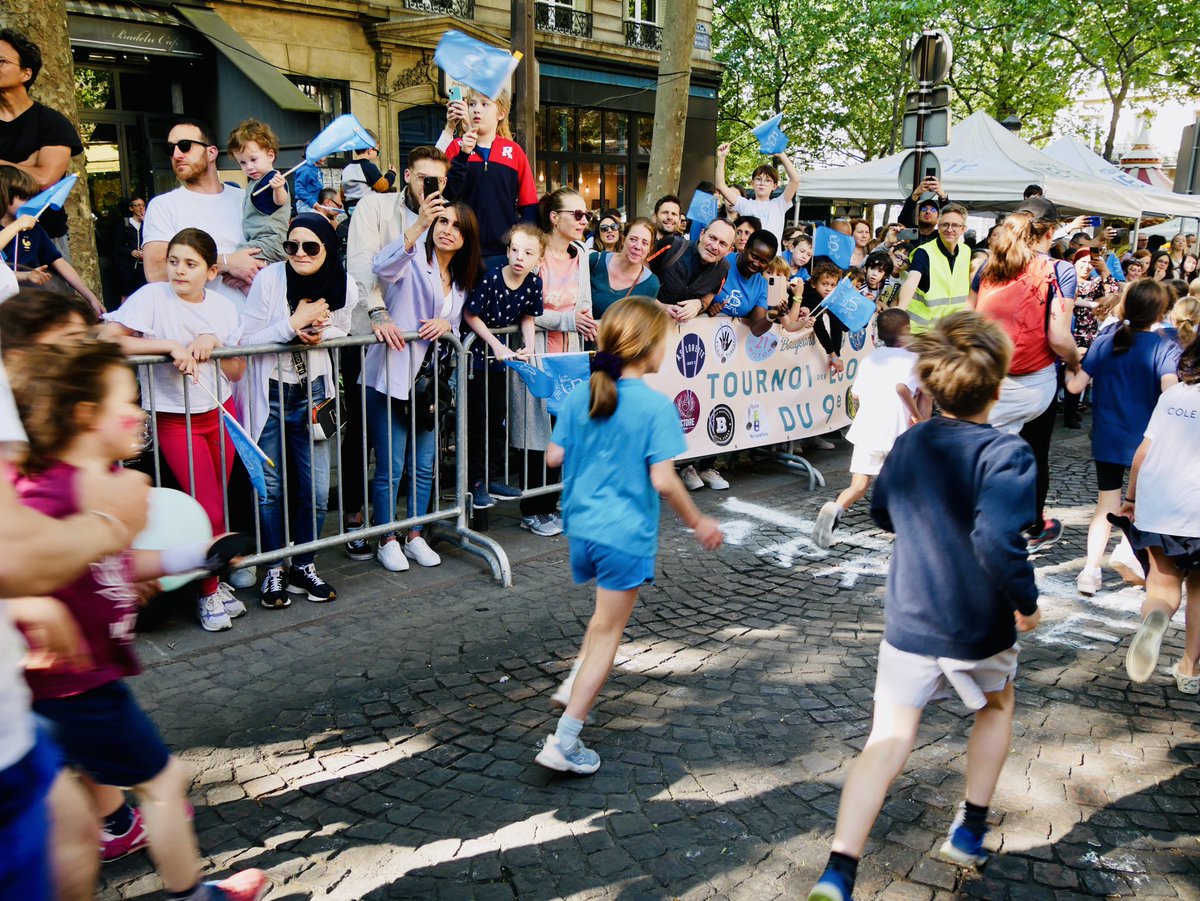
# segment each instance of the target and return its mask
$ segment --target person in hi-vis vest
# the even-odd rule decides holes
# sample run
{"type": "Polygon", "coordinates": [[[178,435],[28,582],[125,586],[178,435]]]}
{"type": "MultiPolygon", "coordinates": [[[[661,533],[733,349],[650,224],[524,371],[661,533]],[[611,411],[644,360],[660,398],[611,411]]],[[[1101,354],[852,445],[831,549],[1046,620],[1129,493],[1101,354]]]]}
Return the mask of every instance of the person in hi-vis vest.
{"type": "Polygon", "coordinates": [[[914,250],[909,269],[899,293],[899,306],[910,313],[912,332],[918,334],[930,328],[938,319],[966,308],[970,289],[970,248],[959,246],[966,227],[967,210],[959,204],[951,203],[942,208],[938,222],[938,236],[934,241],[926,242],[914,250]]]}

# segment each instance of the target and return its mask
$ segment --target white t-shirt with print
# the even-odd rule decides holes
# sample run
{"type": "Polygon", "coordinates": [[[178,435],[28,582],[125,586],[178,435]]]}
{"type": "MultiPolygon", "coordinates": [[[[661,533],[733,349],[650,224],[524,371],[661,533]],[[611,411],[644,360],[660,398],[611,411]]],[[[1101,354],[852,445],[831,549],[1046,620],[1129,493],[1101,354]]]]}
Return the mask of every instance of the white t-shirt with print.
{"type": "MultiPolygon", "coordinates": [[[[242,213],[244,189],[224,184],[221,194],[204,194],[181,187],[155,197],[148,204],[143,226],[143,244],[157,241],[168,242],[182,229],[192,227],[205,231],[215,240],[218,254],[232,254],[245,242],[242,213]]],[[[237,289],[226,284],[219,277],[209,283],[208,289],[227,297],[234,302],[239,316],[244,306],[244,295],[237,289]]]]}
{"type": "Polygon", "coordinates": [[[858,449],[880,452],[890,451],[897,437],[909,427],[907,410],[896,390],[898,385],[904,384],[915,394],[919,385],[915,370],[917,355],[906,349],[886,346],[877,349],[861,360],[851,390],[861,405],[845,437],[858,449]]]}
{"type": "MultiPolygon", "coordinates": [[[[6,769],[24,757],[34,744],[33,720],[30,710],[30,694],[23,675],[22,662],[26,649],[24,642],[8,617],[7,604],[0,599],[0,723],[5,724],[0,730],[0,770],[6,769]]],[[[25,444],[26,436],[18,415],[3,366],[0,362],[0,448],[6,449],[11,445],[25,444]]]]}
{"type": "Polygon", "coordinates": [[[784,194],[764,201],[753,199],[739,199],[736,203],[734,209],[738,214],[757,217],[761,222],[764,229],[773,233],[782,248],[782,237],[785,224],[786,214],[791,207],[791,203],[785,199],[784,194]]]}
{"type": "Polygon", "coordinates": [[[1200,385],[1179,383],[1161,394],[1144,435],[1153,442],[1138,475],[1136,486],[1135,523],[1140,530],[1179,537],[1200,538],[1200,471],[1195,464],[1200,445],[1200,385]]]}
{"type": "MultiPolygon", "coordinates": [[[[179,298],[168,283],[151,283],[137,290],[116,310],[106,314],[106,321],[116,322],[146,338],[173,341],[188,345],[197,337],[204,334],[215,335],[221,347],[237,345],[241,332],[239,311],[228,298],[209,289],[200,303],[190,303],[179,298]]],[[[187,413],[184,401],[184,376],[169,362],[138,368],[143,407],[158,412],[187,413]]],[[[227,379],[218,376],[218,365],[211,360],[199,365],[196,376],[210,391],[224,401],[231,394],[227,379]]],[[[189,385],[187,395],[191,413],[205,412],[216,407],[211,396],[195,385],[189,385]]]]}

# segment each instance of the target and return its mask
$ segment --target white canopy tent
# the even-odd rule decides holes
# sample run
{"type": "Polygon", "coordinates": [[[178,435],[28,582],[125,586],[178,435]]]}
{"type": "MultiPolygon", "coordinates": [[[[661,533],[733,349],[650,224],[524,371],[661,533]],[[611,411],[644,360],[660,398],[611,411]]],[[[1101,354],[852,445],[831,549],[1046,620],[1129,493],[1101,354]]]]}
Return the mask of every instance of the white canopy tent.
{"type": "Polygon", "coordinates": [[[1045,149],[1044,153],[1062,163],[1122,187],[1127,187],[1141,192],[1146,213],[1173,214],[1179,215],[1181,211],[1175,204],[1182,199],[1190,206],[1189,212],[1181,214],[1189,218],[1200,217],[1200,196],[1183,195],[1159,190],[1109,162],[1073,137],[1062,137],[1045,149]]]}
{"type": "MultiPolygon", "coordinates": [[[[1088,213],[1135,218],[1148,213],[1200,217],[1200,196],[1179,195],[1126,185],[1065,163],[1029,145],[981,111],[954,125],[949,146],[933,149],[941,165],[941,184],[952,199],[979,209],[998,210],[1013,209],[1021,203],[1026,186],[1039,184],[1047,195],[1063,212],[1088,213]]],[[[898,178],[900,164],[910,150],[856,166],[806,172],[801,175],[800,194],[806,198],[879,202],[895,202],[900,193],[898,178]]]]}

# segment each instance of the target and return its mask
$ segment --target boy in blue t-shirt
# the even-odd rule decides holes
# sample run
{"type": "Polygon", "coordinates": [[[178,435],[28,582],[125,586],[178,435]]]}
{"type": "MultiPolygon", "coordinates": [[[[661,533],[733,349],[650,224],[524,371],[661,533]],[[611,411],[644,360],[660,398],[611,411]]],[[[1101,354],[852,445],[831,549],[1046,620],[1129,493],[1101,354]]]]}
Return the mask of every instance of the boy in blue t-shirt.
{"type": "Polygon", "coordinates": [[[1028,444],[1018,436],[996,431],[987,422],[1011,360],[1012,346],[1003,331],[974,312],[958,312],[943,318],[909,345],[918,356],[917,375],[942,410],[942,417],[920,423],[898,436],[876,483],[870,512],[878,525],[896,535],[886,589],[885,634],[879,653],[872,731],[844,786],[828,865],[808,901],[848,901],[852,896],[858,861],[890,785],[908,761],[925,704],[957,695],[976,714],[967,753],[967,792],[939,854],[959,865],[981,865],[988,857],[983,848],[989,806],[1010,746],[1019,632],[1029,631],[1039,624],[1038,593],[1023,534],[1036,490],[1035,462],[1028,444]]]}
{"type": "Polygon", "coordinates": [[[767,298],[768,286],[766,278],[762,273],[775,257],[778,245],[774,235],[767,230],[759,230],[748,238],[742,251],[726,256],[731,266],[724,282],[705,312],[711,316],[723,315],[742,319],[756,337],[770,330],[772,324],[767,314],[768,306],[767,298]]]}
{"type": "Polygon", "coordinates": [[[508,264],[489,271],[467,299],[463,311],[463,320],[480,338],[472,347],[471,388],[468,392],[468,476],[474,510],[494,507],[496,497],[507,500],[519,498],[522,491],[502,481],[508,446],[506,426],[507,376],[503,360],[515,358],[527,361],[534,347],[534,318],[543,314],[543,285],[536,272],[546,247],[546,234],[531,223],[522,222],[512,226],[506,237],[508,264]],[[491,331],[519,325],[520,349],[512,350],[510,334],[507,343],[491,331]],[[492,360],[485,359],[490,348],[492,360]]]}

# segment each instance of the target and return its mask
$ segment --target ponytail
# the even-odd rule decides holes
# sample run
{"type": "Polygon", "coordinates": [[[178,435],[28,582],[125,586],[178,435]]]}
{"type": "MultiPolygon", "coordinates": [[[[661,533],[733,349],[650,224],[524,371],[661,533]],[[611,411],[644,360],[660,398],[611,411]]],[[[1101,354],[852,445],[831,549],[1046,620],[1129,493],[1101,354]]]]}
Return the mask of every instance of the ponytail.
{"type": "Polygon", "coordinates": [[[1178,332],[1179,343],[1186,348],[1195,341],[1197,333],[1197,327],[1200,322],[1200,298],[1193,296],[1184,296],[1177,301],[1171,311],[1170,318],[1176,327],[1178,332]]]}
{"type": "Polygon", "coordinates": [[[544,232],[549,233],[553,231],[553,226],[550,218],[552,213],[559,212],[564,208],[564,198],[571,196],[581,196],[577,190],[569,187],[562,187],[543,196],[539,201],[538,208],[539,224],[544,232]]]}
{"type": "Polygon", "coordinates": [[[589,383],[590,397],[589,418],[608,418],[615,412],[617,405],[617,386],[616,382],[609,373],[602,371],[592,371],[589,383]]]}
{"type": "Polygon", "coordinates": [[[626,367],[648,360],[659,348],[666,336],[668,317],[655,301],[644,297],[635,296],[620,300],[607,309],[601,319],[597,340],[600,350],[595,353],[590,362],[591,374],[589,383],[590,399],[589,415],[591,419],[611,417],[617,408],[618,398],[617,383],[626,367]]]}
{"type": "Polygon", "coordinates": [[[1115,334],[1113,341],[1114,354],[1119,355],[1129,350],[1134,344],[1134,331],[1146,331],[1161,319],[1168,302],[1168,291],[1162,283],[1149,279],[1140,279],[1129,286],[1124,299],[1124,321],[1115,334]]]}

